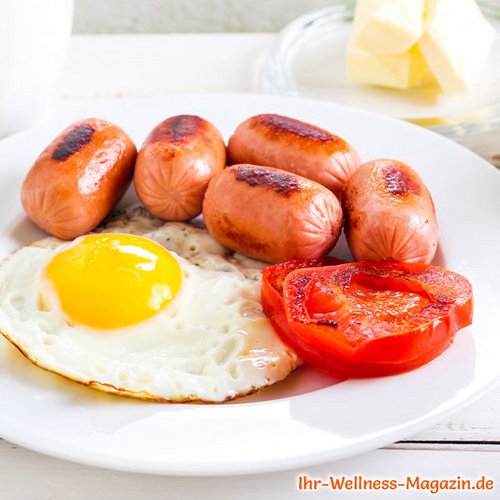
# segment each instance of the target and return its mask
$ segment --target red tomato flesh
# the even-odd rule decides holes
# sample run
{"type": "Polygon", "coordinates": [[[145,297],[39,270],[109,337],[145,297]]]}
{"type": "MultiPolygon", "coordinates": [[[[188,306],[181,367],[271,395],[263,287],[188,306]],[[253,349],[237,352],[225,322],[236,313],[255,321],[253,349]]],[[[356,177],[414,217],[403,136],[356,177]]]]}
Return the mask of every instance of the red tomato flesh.
{"type": "Polygon", "coordinates": [[[293,271],[298,269],[341,264],[345,262],[332,257],[325,257],[327,258],[309,260],[297,259],[266,267],[263,271],[262,277],[261,300],[264,312],[270,320],[275,330],[283,341],[292,347],[302,359],[315,368],[326,373],[331,373],[330,367],[332,363],[329,355],[326,354],[313,348],[307,343],[298,338],[295,334],[289,327],[284,306],[283,293],[283,289],[285,278],[293,271]]]}
{"type": "Polygon", "coordinates": [[[316,368],[336,376],[353,377],[386,375],[410,370],[431,361],[449,347],[455,333],[472,322],[472,289],[470,283],[462,276],[435,266],[390,262],[364,262],[312,268],[285,263],[264,269],[262,291],[263,306],[281,337],[293,347],[302,358],[316,368]]]}

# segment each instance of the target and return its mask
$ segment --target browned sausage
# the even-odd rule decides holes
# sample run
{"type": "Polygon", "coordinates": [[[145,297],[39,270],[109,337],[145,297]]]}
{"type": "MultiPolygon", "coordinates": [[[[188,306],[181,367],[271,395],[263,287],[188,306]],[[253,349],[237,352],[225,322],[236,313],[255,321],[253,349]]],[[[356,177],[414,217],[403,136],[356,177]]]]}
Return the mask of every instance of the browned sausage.
{"type": "Polygon", "coordinates": [[[349,177],[361,163],[356,151],[343,139],[313,125],[287,117],[274,114],[262,114],[250,118],[238,126],[228,144],[229,164],[244,163],[270,166],[288,171],[316,181],[336,193],[340,193],[349,177]]]}
{"type": "Polygon", "coordinates": [[[138,155],[134,179],[137,195],[147,210],[154,215],[165,220],[180,221],[191,219],[201,213],[204,194],[211,178],[225,167],[226,157],[225,144],[219,131],[209,122],[197,116],[185,115],[178,115],[164,121],[154,128],[145,141],[138,155]]]}
{"type": "Polygon", "coordinates": [[[435,255],[438,239],[438,229],[434,205],[430,193],[417,173],[404,163],[393,160],[379,159],[367,163],[361,166],[348,181],[345,192],[344,205],[346,216],[346,232],[351,251],[356,260],[394,260],[408,262],[430,263],[435,255]]]}
{"type": "Polygon", "coordinates": [[[297,175],[274,168],[243,164],[230,167],[221,172],[210,182],[203,205],[203,213],[206,225],[211,235],[224,246],[241,253],[269,262],[279,262],[295,258],[317,258],[323,256],[331,250],[339,236],[342,224],[342,210],[339,202],[333,193],[321,185],[297,175]]]}
{"type": "Polygon", "coordinates": [[[47,232],[62,239],[72,239],[93,229],[104,219],[124,194],[132,178],[137,150],[131,139],[121,128],[107,121],[96,118],[90,118],[74,123],[63,131],[40,155],[27,175],[22,188],[22,204],[29,218],[47,232]]]}

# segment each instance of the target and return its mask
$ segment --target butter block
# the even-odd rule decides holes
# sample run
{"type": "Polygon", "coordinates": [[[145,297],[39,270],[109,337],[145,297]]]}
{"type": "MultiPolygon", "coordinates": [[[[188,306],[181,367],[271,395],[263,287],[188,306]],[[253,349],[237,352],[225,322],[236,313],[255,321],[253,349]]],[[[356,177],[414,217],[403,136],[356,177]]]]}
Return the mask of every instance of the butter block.
{"type": "Polygon", "coordinates": [[[488,23],[474,0],[427,0],[427,8],[423,34],[418,44],[426,61],[443,91],[450,94],[465,91],[475,83],[478,79],[496,35],[494,28],[488,23]]]}
{"type": "Polygon", "coordinates": [[[348,54],[348,70],[349,76],[352,80],[370,84],[383,86],[400,89],[405,89],[431,82],[433,78],[423,57],[417,45],[414,45],[410,50],[397,54],[375,55],[359,50],[351,49],[348,54]]]}
{"type": "Polygon", "coordinates": [[[350,45],[353,50],[358,50],[377,55],[401,53],[408,51],[419,39],[423,34],[425,0],[357,0],[353,25],[353,32],[350,45]]]}

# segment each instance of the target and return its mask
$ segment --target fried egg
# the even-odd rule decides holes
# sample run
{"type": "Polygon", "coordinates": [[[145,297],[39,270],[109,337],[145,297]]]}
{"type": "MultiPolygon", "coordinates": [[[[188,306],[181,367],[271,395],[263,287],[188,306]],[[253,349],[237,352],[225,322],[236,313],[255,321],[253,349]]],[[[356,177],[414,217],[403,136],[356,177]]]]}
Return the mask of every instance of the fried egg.
{"type": "Polygon", "coordinates": [[[30,361],[42,368],[97,389],[129,396],[166,402],[204,401],[221,402],[245,395],[283,379],[301,363],[292,349],[282,343],[262,311],[260,300],[260,275],[264,264],[228,251],[214,240],[205,229],[182,223],[165,223],[136,208],[115,217],[96,232],[69,242],[46,238],[16,252],[0,264],[0,330],[6,338],[20,349],[30,361]]]}

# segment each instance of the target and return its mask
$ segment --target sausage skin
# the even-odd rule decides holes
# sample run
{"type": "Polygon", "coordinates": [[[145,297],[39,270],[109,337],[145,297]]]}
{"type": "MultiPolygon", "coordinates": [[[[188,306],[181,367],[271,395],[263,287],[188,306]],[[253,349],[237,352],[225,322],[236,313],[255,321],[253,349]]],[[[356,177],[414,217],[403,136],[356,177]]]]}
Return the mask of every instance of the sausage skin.
{"type": "Polygon", "coordinates": [[[404,262],[431,263],[436,251],[438,240],[438,230],[434,204],[429,191],[417,173],[404,163],[387,159],[379,159],[364,164],[355,172],[348,182],[345,190],[344,205],[346,217],[346,235],[352,254],[356,260],[365,261],[395,260],[404,262]]]}
{"type": "Polygon", "coordinates": [[[241,164],[226,168],[211,181],[206,193],[203,206],[203,213],[206,226],[211,235],[221,244],[240,253],[269,262],[280,262],[296,258],[312,259],[322,257],[332,249],[340,235],[342,224],[342,210],[339,201],[333,193],[318,183],[291,173],[268,167],[241,164]]]}
{"type": "Polygon", "coordinates": [[[315,181],[323,185],[337,194],[341,193],[347,180],[360,164],[360,160],[358,154],[347,142],[325,130],[310,124],[291,118],[275,114],[262,114],[250,118],[239,125],[229,141],[228,146],[229,164],[246,163],[269,166],[288,171],[315,181]]]}
{"type": "Polygon", "coordinates": [[[197,116],[187,115],[178,115],[164,121],[155,127],[146,139],[138,155],[134,177],[134,184],[138,197],[149,212],[162,219],[172,221],[183,221],[188,220],[200,214],[202,210],[203,197],[210,180],[214,175],[224,169],[226,164],[226,148],[220,132],[209,122],[197,116]]]}
{"type": "Polygon", "coordinates": [[[22,204],[29,218],[43,230],[61,239],[72,239],[92,230],[104,219],[123,196],[132,179],[137,150],[129,136],[119,127],[105,120],[97,118],[89,118],[74,123],[58,135],[54,141],[42,152],[28,173],[23,183],[21,197],[22,204]]]}

